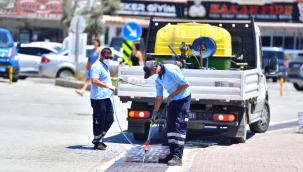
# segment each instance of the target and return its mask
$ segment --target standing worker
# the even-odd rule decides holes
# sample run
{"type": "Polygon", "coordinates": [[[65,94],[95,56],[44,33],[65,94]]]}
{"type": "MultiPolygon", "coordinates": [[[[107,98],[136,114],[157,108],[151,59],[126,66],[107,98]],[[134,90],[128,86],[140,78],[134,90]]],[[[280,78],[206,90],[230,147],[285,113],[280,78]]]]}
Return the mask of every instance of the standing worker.
{"type": "Polygon", "coordinates": [[[90,80],[90,71],[91,65],[95,63],[100,57],[101,48],[100,47],[101,44],[99,39],[97,38],[96,37],[93,41],[94,48],[92,50],[90,54],[90,59],[89,57],[87,64],[88,62],[87,67],[88,71],[85,82],[82,88],[83,89],[77,90],[76,89],[76,93],[77,93],[82,96],[83,96],[84,93],[87,88],[88,85],[90,80]]]}
{"type": "Polygon", "coordinates": [[[113,80],[123,82],[125,81],[121,78],[111,78],[108,66],[112,57],[112,51],[108,48],[104,48],[101,52],[102,57],[91,66],[91,83],[92,81],[91,90],[91,96],[90,94],[91,101],[91,105],[93,109],[93,127],[94,139],[92,142],[94,145],[94,149],[105,150],[107,146],[104,144],[103,139],[106,133],[111,126],[114,120],[112,103],[110,99],[112,93],[115,89],[115,87],[111,85],[113,80]]]}
{"type": "Polygon", "coordinates": [[[135,43],[132,45],[132,49],[133,49],[127,60],[119,65],[119,67],[120,67],[126,64],[130,61],[132,61],[133,66],[141,66],[139,65],[143,66],[144,64],[142,57],[142,53],[141,50],[140,45],[139,43],[135,43]]]}
{"type": "Polygon", "coordinates": [[[159,163],[166,163],[172,166],[178,166],[182,165],[182,158],[186,135],[186,131],[189,118],[191,98],[191,92],[189,88],[190,85],[183,75],[180,69],[176,65],[170,64],[163,64],[156,66],[153,61],[149,61],[144,65],[143,69],[145,73],[144,79],[150,78],[156,81],[155,83],[157,95],[154,109],[153,114],[151,120],[155,122],[158,112],[163,100],[163,88],[165,88],[169,94],[167,100],[169,104],[168,108],[167,117],[167,134],[170,151],[170,153],[167,157],[163,159],[158,159],[159,163]]]}

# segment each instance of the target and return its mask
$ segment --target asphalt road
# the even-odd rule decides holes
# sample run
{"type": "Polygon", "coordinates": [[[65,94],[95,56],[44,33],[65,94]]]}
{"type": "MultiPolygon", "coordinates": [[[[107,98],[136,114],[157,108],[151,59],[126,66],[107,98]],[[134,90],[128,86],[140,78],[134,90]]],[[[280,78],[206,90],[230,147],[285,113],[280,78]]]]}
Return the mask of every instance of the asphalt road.
{"type": "MultiPolygon", "coordinates": [[[[8,80],[4,80],[0,79],[0,136],[1,140],[0,145],[1,149],[0,154],[0,171],[88,171],[98,163],[110,155],[122,146],[129,145],[121,133],[116,120],[112,127],[105,140],[108,144],[108,149],[105,151],[96,151],[92,149],[91,139],[93,139],[92,128],[92,109],[90,105],[89,91],[82,97],[76,94],[74,89],[54,86],[54,79],[28,78],[9,85],[8,80]]],[[[290,83],[285,83],[282,98],[280,95],[280,90],[279,83],[268,82],[269,94],[269,100],[271,111],[271,124],[284,123],[297,118],[297,111],[303,110],[302,103],[303,92],[296,91],[290,83]]],[[[121,103],[116,96],[115,101],[117,109],[118,118],[124,131],[128,128],[126,123],[127,110],[130,106],[130,103],[121,103]]],[[[188,140],[199,139],[210,139],[215,133],[215,129],[212,128],[188,134],[188,140]]],[[[158,144],[167,142],[165,132],[161,133],[157,133],[152,142],[158,144]]],[[[133,140],[131,132],[125,134],[136,144],[142,144],[143,142],[133,140]]]]}

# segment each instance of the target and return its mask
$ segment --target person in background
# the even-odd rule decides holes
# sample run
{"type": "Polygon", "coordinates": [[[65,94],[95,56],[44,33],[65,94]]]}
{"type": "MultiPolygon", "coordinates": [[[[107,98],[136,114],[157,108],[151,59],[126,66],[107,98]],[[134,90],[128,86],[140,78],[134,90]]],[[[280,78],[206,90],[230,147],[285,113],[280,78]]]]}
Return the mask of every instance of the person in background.
{"type": "Polygon", "coordinates": [[[97,61],[100,57],[101,48],[100,47],[100,40],[97,38],[96,37],[93,41],[94,48],[93,49],[90,54],[90,56],[87,67],[88,69],[88,71],[85,82],[82,88],[83,89],[77,90],[76,89],[76,93],[77,93],[82,96],[83,96],[84,93],[87,88],[88,85],[90,80],[90,69],[91,65],[97,61]]]}
{"type": "Polygon", "coordinates": [[[141,66],[139,65],[143,66],[144,65],[142,57],[142,53],[141,50],[140,45],[139,43],[135,43],[132,45],[132,49],[133,49],[128,59],[129,60],[127,60],[119,65],[118,67],[120,67],[126,64],[130,61],[132,61],[134,67],[135,66],[141,66]]]}
{"type": "Polygon", "coordinates": [[[101,52],[101,58],[94,63],[91,67],[91,83],[92,81],[91,90],[91,96],[90,94],[91,101],[91,105],[93,109],[93,127],[94,139],[92,142],[94,145],[94,149],[103,150],[108,146],[104,144],[103,139],[105,135],[110,128],[114,120],[113,111],[113,107],[110,98],[116,88],[112,85],[112,81],[124,82],[123,78],[115,78],[110,77],[110,74],[108,66],[112,57],[112,52],[110,48],[104,48],[101,52]]]}

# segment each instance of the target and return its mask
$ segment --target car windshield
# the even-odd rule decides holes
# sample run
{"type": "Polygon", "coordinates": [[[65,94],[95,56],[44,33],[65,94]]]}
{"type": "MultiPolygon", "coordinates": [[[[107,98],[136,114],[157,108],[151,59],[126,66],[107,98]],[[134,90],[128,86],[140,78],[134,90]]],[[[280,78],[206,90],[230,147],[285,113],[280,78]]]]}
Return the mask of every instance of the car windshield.
{"type": "Polygon", "coordinates": [[[9,34],[5,32],[0,32],[0,48],[12,47],[13,46],[13,42],[9,34]]]}
{"type": "Polygon", "coordinates": [[[263,51],[263,57],[267,59],[271,57],[276,57],[278,59],[283,59],[284,57],[284,53],[280,51],[263,51]]]}

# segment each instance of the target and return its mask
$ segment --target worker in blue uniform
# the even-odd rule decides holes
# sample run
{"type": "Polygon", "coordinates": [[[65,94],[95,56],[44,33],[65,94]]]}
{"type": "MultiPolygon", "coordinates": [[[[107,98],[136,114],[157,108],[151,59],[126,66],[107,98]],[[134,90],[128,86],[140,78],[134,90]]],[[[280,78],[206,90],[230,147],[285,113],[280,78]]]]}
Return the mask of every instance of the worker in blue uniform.
{"type": "Polygon", "coordinates": [[[110,48],[104,48],[101,52],[101,58],[94,63],[91,67],[91,75],[90,77],[92,81],[90,99],[91,97],[91,105],[93,109],[93,129],[94,139],[92,142],[94,145],[94,149],[105,150],[107,146],[103,141],[104,136],[110,128],[114,120],[112,103],[110,99],[112,92],[116,89],[112,85],[112,81],[124,82],[123,78],[114,78],[110,77],[109,66],[110,61],[113,57],[112,56],[112,52],[110,48]]]}
{"type": "Polygon", "coordinates": [[[144,65],[143,69],[145,73],[144,79],[150,78],[155,80],[156,91],[157,93],[154,110],[152,117],[152,123],[157,118],[158,112],[163,100],[163,93],[164,87],[169,94],[167,100],[169,104],[167,114],[167,134],[170,151],[170,154],[165,158],[159,160],[160,163],[166,163],[172,166],[178,166],[182,165],[182,158],[186,135],[186,131],[189,118],[191,98],[191,93],[188,82],[183,75],[179,67],[175,65],[171,64],[162,64],[157,66],[154,62],[149,61],[144,65]]]}

